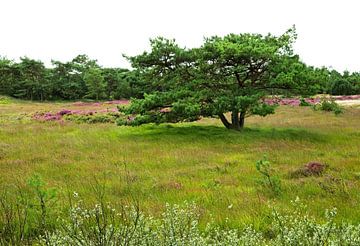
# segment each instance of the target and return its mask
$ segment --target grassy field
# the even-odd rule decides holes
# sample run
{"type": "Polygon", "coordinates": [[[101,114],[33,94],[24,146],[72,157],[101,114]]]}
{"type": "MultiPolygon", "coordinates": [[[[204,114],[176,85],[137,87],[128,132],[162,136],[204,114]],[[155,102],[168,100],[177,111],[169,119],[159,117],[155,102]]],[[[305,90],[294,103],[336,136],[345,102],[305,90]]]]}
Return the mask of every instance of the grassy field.
{"type": "MultiPolygon", "coordinates": [[[[360,222],[360,108],[347,107],[344,113],[338,116],[323,112],[316,112],[306,107],[280,106],[276,114],[265,118],[251,117],[246,120],[246,129],[241,132],[226,130],[217,119],[206,119],[193,123],[157,125],[149,125],[138,127],[120,127],[113,124],[79,124],[72,122],[41,122],[30,119],[30,115],[38,111],[56,111],[62,109],[85,109],[70,103],[36,103],[17,101],[10,101],[0,105],[0,182],[3,190],[8,189],[8,184],[23,183],[35,173],[40,174],[49,187],[56,187],[59,191],[59,200],[65,199],[65,191],[76,191],[86,200],[90,201],[94,200],[93,184],[97,181],[105,184],[108,199],[113,202],[124,201],[130,204],[136,200],[145,212],[157,215],[163,210],[165,203],[179,204],[186,200],[195,201],[202,211],[202,221],[208,221],[211,215],[220,225],[227,217],[232,225],[237,226],[246,223],[253,223],[260,228],[266,226],[268,204],[274,204],[280,208],[288,208],[291,201],[298,197],[307,205],[310,213],[321,219],[326,208],[338,207],[338,218],[353,222],[360,222]],[[277,197],[260,184],[261,176],[255,167],[256,161],[262,158],[265,153],[271,163],[274,174],[278,175],[281,181],[281,192],[277,197]],[[291,174],[311,161],[326,163],[328,167],[322,176],[294,177],[291,174]]],[[[115,105],[96,106],[102,108],[111,108],[115,105]]]]}

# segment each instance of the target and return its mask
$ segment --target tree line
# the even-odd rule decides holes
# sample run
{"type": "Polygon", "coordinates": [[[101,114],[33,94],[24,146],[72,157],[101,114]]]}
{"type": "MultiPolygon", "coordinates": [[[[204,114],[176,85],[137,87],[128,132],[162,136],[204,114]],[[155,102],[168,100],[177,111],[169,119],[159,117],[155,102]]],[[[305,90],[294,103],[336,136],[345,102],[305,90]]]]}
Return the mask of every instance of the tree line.
{"type": "MultiPolygon", "coordinates": [[[[120,68],[105,68],[98,65],[96,60],[92,60],[86,55],[79,55],[67,62],[52,61],[52,68],[45,67],[43,62],[26,57],[22,57],[18,63],[0,56],[0,94],[28,100],[74,100],[87,98],[89,99],[104,100],[138,98],[142,98],[145,92],[151,92],[151,81],[140,73],[140,69],[136,64],[132,64],[135,69],[131,70],[120,68]]],[[[347,71],[341,73],[333,69],[304,66],[300,69],[312,76],[312,81],[317,84],[313,86],[317,93],[323,93],[335,95],[345,95],[360,94],[360,72],[355,72],[351,73],[347,71]]]]}
{"type": "Polygon", "coordinates": [[[133,97],[137,98],[142,96],[143,91],[137,70],[131,71],[127,69],[119,68],[104,68],[98,65],[96,60],[92,60],[86,55],[79,55],[67,62],[52,61],[52,68],[46,67],[43,62],[26,57],[22,57],[18,63],[0,56],[0,95],[6,95],[21,99],[42,101],[47,100],[73,100],[86,98],[99,100],[106,99],[106,100],[128,98],[133,97]]]}

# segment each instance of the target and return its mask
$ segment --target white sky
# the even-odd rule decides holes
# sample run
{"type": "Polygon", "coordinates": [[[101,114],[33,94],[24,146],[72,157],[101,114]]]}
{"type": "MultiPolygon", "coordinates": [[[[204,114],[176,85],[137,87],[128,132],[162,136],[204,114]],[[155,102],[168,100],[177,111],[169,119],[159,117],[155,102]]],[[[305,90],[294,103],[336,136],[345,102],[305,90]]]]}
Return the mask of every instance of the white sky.
{"type": "Polygon", "coordinates": [[[294,49],[308,65],[333,67],[338,70],[360,71],[360,1],[356,0],[247,0],[117,0],[0,0],[0,55],[13,59],[23,56],[43,60],[48,66],[51,59],[67,61],[79,54],[84,53],[97,60],[102,66],[129,67],[121,54],[136,55],[149,48],[149,38],[159,36],[175,38],[180,45],[190,47],[200,46],[204,36],[223,35],[230,33],[252,32],[265,34],[269,32],[279,35],[295,24],[299,35],[294,49]]]}

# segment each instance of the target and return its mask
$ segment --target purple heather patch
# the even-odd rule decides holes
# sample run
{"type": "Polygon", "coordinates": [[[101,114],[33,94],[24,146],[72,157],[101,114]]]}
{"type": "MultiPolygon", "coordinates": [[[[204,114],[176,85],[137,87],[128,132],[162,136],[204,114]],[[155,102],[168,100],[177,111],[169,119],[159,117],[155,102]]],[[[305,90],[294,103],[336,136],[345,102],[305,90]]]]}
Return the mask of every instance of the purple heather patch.
{"type": "MultiPolygon", "coordinates": [[[[272,99],[267,98],[262,101],[269,105],[279,104],[280,105],[298,106],[299,106],[301,101],[297,98],[270,98],[272,99]]],[[[306,98],[305,101],[311,104],[316,104],[320,102],[320,99],[318,98],[306,98]]]]}
{"type": "MultiPolygon", "coordinates": [[[[43,121],[58,121],[62,120],[64,115],[92,115],[100,113],[118,112],[117,108],[107,108],[109,109],[87,110],[75,110],[63,109],[55,113],[51,112],[36,112],[32,117],[33,119],[43,121]]],[[[263,102],[269,105],[279,104],[280,105],[299,106],[301,102],[299,98],[279,98],[273,97],[275,98],[267,98],[263,99],[263,102]]],[[[76,102],[72,104],[75,106],[98,106],[107,104],[108,105],[127,104],[130,102],[127,100],[112,100],[114,101],[98,102],[76,102]]],[[[360,99],[360,95],[353,95],[351,96],[333,96],[332,98],[336,100],[351,100],[360,99]]],[[[304,100],[309,103],[314,105],[320,102],[322,100],[319,98],[305,98],[304,100]]],[[[169,112],[170,110],[169,108],[165,108],[160,111],[163,112],[169,112]]],[[[127,120],[133,120],[133,117],[132,117],[127,120]]]]}
{"type": "Polygon", "coordinates": [[[72,110],[64,109],[54,113],[55,112],[36,112],[32,117],[33,119],[41,121],[57,121],[62,120],[63,116],[68,115],[93,115],[99,113],[104,113],[115,112],[119,111],[115,108],[110,108],[112,109],[91,110],[72,110]]]}
{"type": "Polygon", "coordinates": [[[72,111],[70,110],[65,109],[60,111],[56,114],[63,115],[61,116],[65,115],[69,115],[72,114],[72,111]]]}

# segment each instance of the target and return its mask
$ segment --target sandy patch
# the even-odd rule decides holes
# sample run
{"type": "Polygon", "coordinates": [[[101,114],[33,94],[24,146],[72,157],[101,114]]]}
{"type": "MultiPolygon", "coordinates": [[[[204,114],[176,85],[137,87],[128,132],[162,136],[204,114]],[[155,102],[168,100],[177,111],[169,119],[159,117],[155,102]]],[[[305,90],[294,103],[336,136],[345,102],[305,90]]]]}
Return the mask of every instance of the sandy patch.
{"type": "Polygon", "coordinates": [[[351,100],[336,100],[337,103],[342,106],[360,106],[360,99],[355,99],[351,100]]]}

